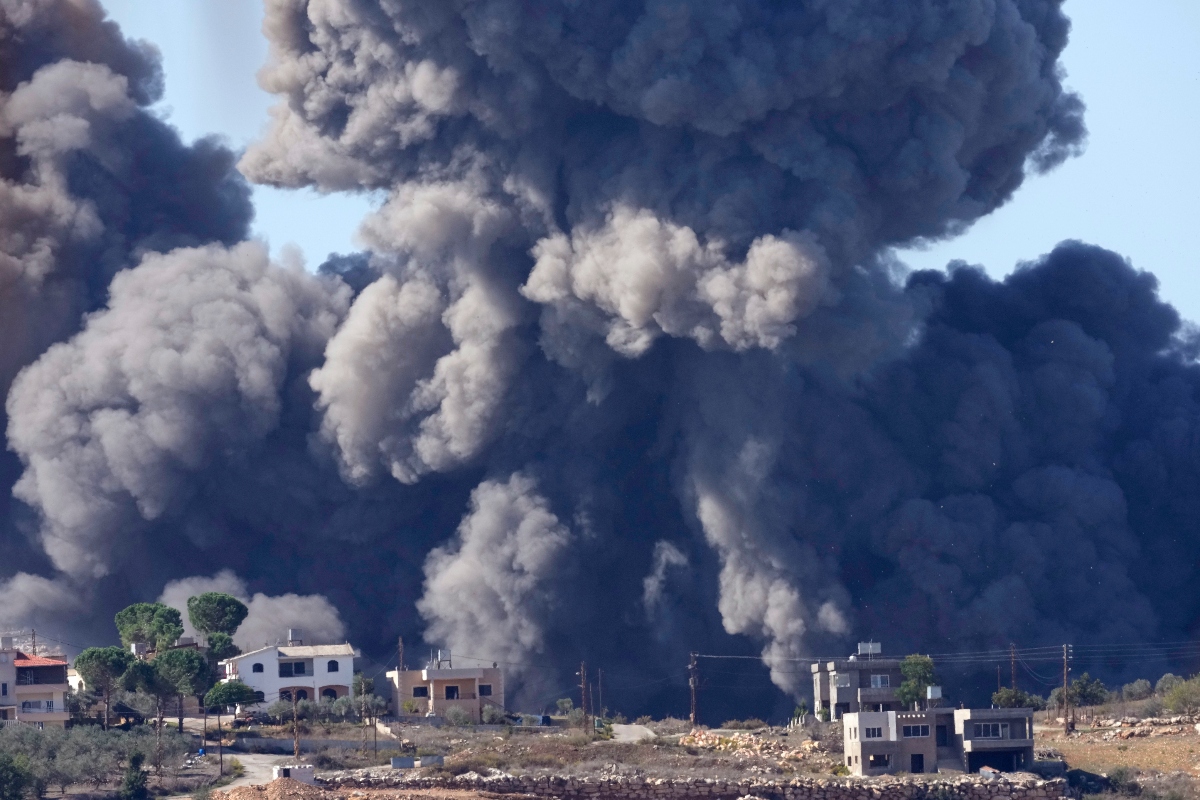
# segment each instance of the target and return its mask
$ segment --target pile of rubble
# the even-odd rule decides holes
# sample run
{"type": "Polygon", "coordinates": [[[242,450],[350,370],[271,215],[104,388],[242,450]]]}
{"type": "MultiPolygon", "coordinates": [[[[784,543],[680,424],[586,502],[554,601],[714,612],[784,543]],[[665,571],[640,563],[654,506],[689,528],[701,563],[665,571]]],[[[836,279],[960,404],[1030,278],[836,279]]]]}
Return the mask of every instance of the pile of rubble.
{"type": "Polygon", "coordinates": [[[1193,731],[1200,732],[1200,724],[1195,724],[1195,718],[1186,714],[1172,717],[1154,717],[1141,719],[1130,717],[1115,719],[1108,718],[1095,720],[1092,724],[1093,729],[1104,729],[1099,738],[1104,741],[1125,740],[1142,737],[1183,735],[1193,731]]]}
{"type": "MultiPolygon", "coordinates": [[[[832,768],[834,763],[819,742],[810,739],[802,741],[797,746],[748,732],[740,732],[724,735],[701,729],[695,729],[679,739],[679,743],[684,746],[701,748],[730,755],[737,759],[760,759],[777,763],[780,767],[795,768],[802,764],[812,771],[825,771],[832,768]]],[[[762,771],[749,766],[749,772],[762,771]]]]}

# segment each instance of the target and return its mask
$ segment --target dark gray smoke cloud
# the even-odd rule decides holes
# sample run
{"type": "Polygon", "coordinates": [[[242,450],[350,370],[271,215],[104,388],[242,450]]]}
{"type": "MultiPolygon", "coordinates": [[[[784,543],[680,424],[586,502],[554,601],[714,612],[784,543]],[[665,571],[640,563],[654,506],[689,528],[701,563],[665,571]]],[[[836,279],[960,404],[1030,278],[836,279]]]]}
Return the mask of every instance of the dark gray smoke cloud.
{"type": "MultiPolygon", "coordinates": [[[[263,85],[282,96],[267,136],[242,156],[239,168],[254,181],[331,190],[386,190],[389,200],[361,226],[368,253],[330,260],[315,277],[276,263],[244,238],[244,188],[228,176],[192,238],[131,245],[92,278],[109,304],[20,375],[9,395],[9,442],[25,468],[16,490],[36,548],[1,591],[0,608],[53,619],[79,597],[91,598],[98,619],[128,599],[180,598],[193,588],[223,586],[245,598],[282,597],[254,632],[309,614],[326,620],[323,637],[347,633],[382,662],[398,634],[512,666],[522,702],[534,709],[568,686],[579,659],[602,666],[626,710],[671,708],[688,650],[760,655],[776,687],[803,695],[808,673],[789,659],[843,651],[859,636],[884,640],[890,652],[1087,641],[1146,641],[1190,635],[1197,613],[1186,586],[1197,555],[1190,487],[1198,473],[1195,342],[1148,276],[1106,251],[1070,243],[997,283],[971,267],[905,276],[888,247],[953,234],[1006,201],[1029,173],[1049,169],[1082,147],[1082,104],[1060,85],[1068,21],[1050,0],[939,3],[593,2],[269,0],[265,28],[272,45],[263,85]]],[[[122,162],[120,126],[141,119],[157,78],[152,59],[86,14],[127,62],[69,55],[51,34],[28,54],[25,83],[2,98],[12,160],[33,177],[71,147],[122,162]]],[[[788,703],[743,675],[719,703],[788,703]]],[[[48,32],[91,4],[34,3],[48,32]]],[[[26,304],[35,330],[50,313],[26,304]]],[[[97,236],[121,227],[99,216],[97,236]]]]}

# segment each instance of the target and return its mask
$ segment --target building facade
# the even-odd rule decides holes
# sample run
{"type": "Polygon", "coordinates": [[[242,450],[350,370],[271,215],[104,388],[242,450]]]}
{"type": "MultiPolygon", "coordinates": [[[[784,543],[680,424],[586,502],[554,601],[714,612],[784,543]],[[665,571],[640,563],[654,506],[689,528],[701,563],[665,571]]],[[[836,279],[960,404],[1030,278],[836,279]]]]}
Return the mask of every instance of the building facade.
{"type": "Polygon", "coordinates": [[[398,715],[414,715],[444,717],[454,707],[466,712],[474,723],[482,722],[483,708],[491,706],[504,711],[504,685],[502,671],[494,666],[490,668],[460,668],[440,667],[434,662],[428,669],[416,670],[390,671],[385,673],[392,685],[393,696],[392,711],[398,715]]]}
{"type": "MultiPolygon", "coordinates": [[[[863,655],[851,656],[847,659],[816,663],[811,666],[814,684],[814,713],[832,720],[841,719],[845,714],[866,711],[884,712],[901,710],[901,704],[896,700],[895,691],[903,679],[900,669],[901,660],[880,658],[878,645],[874,645],[872,651],[863,655]]],[[[866,646],[860,646],[860,650],[866,650],[866,646]]]]}
{"type": "Polygon", "coordinates": [[[64,727],[69,718],[65,700],[69,689],[67,681],[67,662],[61,658],[29,655],[14,648],[11,639],[0,640],[0,725],[28,724],[40,727],[64,727]]]}
{"type": "Polygon", "coordinates": [[[913,774],[937,772],[947,769],[977,773],[984,766],[1007,772],[1026,770],[1032,768],[1034,756],[1032,733],[1033,713],[1031,709],[963,709],[936,708],[921,711],[852,712],[843,715],[845,765],[853,775],[868,776],[905,772],[913,774]]]}
{"type": "Polygon", "coordinates": [[[222,681],[240,680],[260,695],[260,705],[269,705],[277,701],[335,699],[352,695],[355,649],[349,644],[332,645],[283,645],[269,646],[222,661],[219,666],[223,671],[222,681]]]}

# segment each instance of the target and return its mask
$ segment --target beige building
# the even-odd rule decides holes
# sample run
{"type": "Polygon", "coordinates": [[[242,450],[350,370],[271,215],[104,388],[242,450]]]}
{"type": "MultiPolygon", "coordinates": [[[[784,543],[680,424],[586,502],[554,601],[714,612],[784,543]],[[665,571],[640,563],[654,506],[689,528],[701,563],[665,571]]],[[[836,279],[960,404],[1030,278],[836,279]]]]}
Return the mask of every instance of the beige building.
{"type": "Polygon", "coordinates": [[[828,720],[838,720],[846,714],[864,711],[899,711],[903,705],[896,700],[895,689],[904,681],[900,670],[901,660],[881,658],[879,644],[862,642],[859,647],[860,654],[844,659],[816,663],[811,666],[814,684],[814,712],[820,716],[822,711],[828,712],[828,720]]]}
{"type": "Polygon", "coordinates": [[[417,715],[444,718],[453,707],[467,712],[474,723],[481,723],[484,708],[490,705],[503,711],[505,707],[503,673],[494,665],[489,668],[452,668],[433,661],[427,669],[390,671],[385,674],[392,685],[393,699],[392,712],[398,716],[417,715]]]}
{"type": "Polygon", "coordinates": [[[69,689],[67,681],[67,662],[61,658],[28,655],[14,647],[11,639],[6,637],[0,641],[0,725],[29,724],[38,727],[64,727],[69,718],[65,700],[69,689]]]}
{"type": "Polygon", "coordinates": [[[902,772],[914,774],[937,772],[946,769],[974,772],[985,766],[1007,772],[1026,770],[1033,765],[1032,709],[965,709],[935,708],[924,711],[859,712],[843,714],[844,753],[846,767],[855,775],[870,776],[902,772]]]}

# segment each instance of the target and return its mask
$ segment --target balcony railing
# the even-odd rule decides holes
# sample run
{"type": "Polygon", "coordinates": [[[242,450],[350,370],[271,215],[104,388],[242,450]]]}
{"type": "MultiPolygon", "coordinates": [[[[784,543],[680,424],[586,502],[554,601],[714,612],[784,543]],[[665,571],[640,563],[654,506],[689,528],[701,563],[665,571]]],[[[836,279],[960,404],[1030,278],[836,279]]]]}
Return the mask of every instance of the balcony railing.
{"type": "Polygon", "coordinates": [[[437,698],[437,700],[447,701],[446,700],[452,701],[457,700],[473,700],[477,699],[476,694],[472,693],[460,693],[457,697],[451,698],[437,698]]]}
{"type": "Polygon", "coordinates": [[[52,713],[62,713],[66,710],[63,708],[57,708],[53,701],[40,706],[30,706],[22,705],[19,711],[21,715],[31,714],[52,713]]]}

